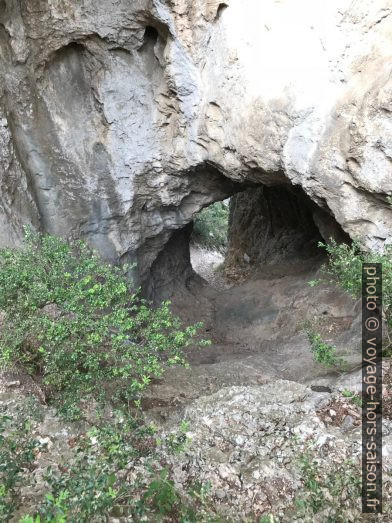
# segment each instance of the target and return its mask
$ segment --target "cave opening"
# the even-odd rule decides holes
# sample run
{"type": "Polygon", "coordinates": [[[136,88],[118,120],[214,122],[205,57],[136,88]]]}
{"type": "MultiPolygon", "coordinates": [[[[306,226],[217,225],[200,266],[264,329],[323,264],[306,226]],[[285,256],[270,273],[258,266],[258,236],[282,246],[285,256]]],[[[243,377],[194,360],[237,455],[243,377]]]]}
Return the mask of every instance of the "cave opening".
{"type": "Polygon", "coordinates": [[[198,213],[195,218],[193,224],[193,229],[190,241],[190,258],[192,267],[195,272],[210,284],[216,286],[218,281],[222,278],[225,265],[225,260],[227,252],[230,210],[230,203],[231,197],[224,200],[215,202],[198,213]]]}
{"type": "Polygon", "coordinates": [[[192,220],[183,227],[173,231],[169,240],[152,266],[150,296],[156,301],[169,300],[175,313],[187,324],[198,320],[202,326],[201,335],[212,341],[210,347],[192,348],[187,357],[193,368],[203,365],[217,365],[217,369],[224,368],[225,377],[231,383],[243,384],[250,372],[253,380],[264,373],[266,364],[274,375],[292,380],[312,379],[320,369],[316,368],[303,326],[306,321],[337,315],[337,328],[353,318],[351,298],[338,293],[335,288],[319,292],[308,283],[317,279],[327,256],[325,250],[320,248],[319,242],[327,243],[331,238],[340,243],[349,239],[328,209],[320,207],[299,187],[284,182],[272,185],[261,184],[229,186],[220,195],[217,191],[223,179],[216,175],[216,185],[209,187],[209,200],[198,192],[189,195],[184,208],[191,209],[192,220]]]}
{"type": "Polygon", "coordinates": [[[192,182],[191,191],[182,198],[180,207],[165,207],[161,219],[171,223],[178,220],[183,226],[166,229],[163,236],[151,237],[138,252],[137,264],[142,270],[140,281],[144,296],[156,303],[166,300],[174,300],[177,295],[199,296],[203,287],[221,290],[256,277],[282,276],[310,269],[318,270],[325,260],[326,254],[318,245],[320,241],[328,242],[331,237],[339,243],[350,241],[324,202],[315,203],[300,186],[294,186],[283,175],[271,183],[249,182],[245,183],[229,180],[215,165],[204,164],[188,173],[192,182]],[[149,259],[159,244],[159,252],[150,266],[149,259]]]}
{"type": "Polygon", "coordinates": [[[146,44],[150,42],[154,45],[155,45],[158,39],[159,35],[158,31],[155,27],[151,26],[146,26],[143,41],[144,39],[144,44],[146,44]]]}
{"type": "Polygon", "coordinates": [[[223,2],[218,5],[218,6],[215,18],[215,21],[218,21],[220,18],[224,10],[225,10],[228,8],[228,4],[223,2]]]}
{"type": "Polygon", "coordinates": [[[277,270],[280,266],[282,271],[295,266],[322,264],[325,256],[319,247],[319,242],[325,242],[332,238],[339,242],[350,240],[331,214],[314,203],[301,188],[283,184],[272,186],[261,185],[247,188],[225,200],[216,202],[199,212],[195,218],[190,243],[190,257],[193,270],[205,280],[214,285],[222,281],[222,275],[235,279],[267,268],[277,270]]]}

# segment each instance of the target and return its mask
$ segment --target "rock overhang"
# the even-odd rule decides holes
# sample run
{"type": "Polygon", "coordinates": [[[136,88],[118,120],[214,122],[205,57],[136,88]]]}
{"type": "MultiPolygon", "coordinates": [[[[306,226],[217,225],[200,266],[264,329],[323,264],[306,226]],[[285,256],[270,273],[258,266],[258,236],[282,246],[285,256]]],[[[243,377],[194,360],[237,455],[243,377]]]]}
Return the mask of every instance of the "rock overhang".
{"type": "Polygon", "coordinates": [[[144,279],[174,233],[184,228],[201,208],[251,185],[298,184],[310,198],[331,215],[351,238],[359,238],[365,247],[378,249],[392,240],[392,210],[386,199],[392,192],[392,129],[390,106],[391,11],[388,0],[356,3],[302,1],[294,7],[287,1],[213,2],[183,0],[130,2],[107,0],[98,4],[85,0],[76,6],[71,2],[25,2],[7,0],[2,4],[0,41],[3,81],[1,103],[1,150],[2,180],[0,213],[2,245],[18,243],[24,223],[54,234],[83,236],[109,260],[138,259],[144,279]]]}

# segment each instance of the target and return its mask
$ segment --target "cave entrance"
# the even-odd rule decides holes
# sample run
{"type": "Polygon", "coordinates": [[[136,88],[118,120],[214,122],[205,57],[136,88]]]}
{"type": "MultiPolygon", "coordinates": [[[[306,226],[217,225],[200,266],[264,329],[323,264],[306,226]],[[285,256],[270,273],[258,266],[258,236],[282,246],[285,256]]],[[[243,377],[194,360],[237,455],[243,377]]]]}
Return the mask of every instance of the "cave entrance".
{"type": "Polygon", "coordinates": [[[194,221],[192,234],[190,240],[190,257],[193,270],[200,276],[214,287],[225,287],[224,278],[225,259],[227,253],[229,221],[230,213],[230,198],[216,202],[199,212],[194,221]]]}
{"type": "Polygon", "coordinates": [[[194,271],[214,286],[222,287],[224,277],[226,284],[245,277],[252,272],[266,268],[271,272],[283,272],[293,267],[322,263],[324,256],[317,243],[332,238],[339,242],[349,240],[332,216],[313,202],[300,187],[288,185],[267,186],[261,185],[246,189],[226,200],[217,202],[202,210],[195,218],[190,244],[191,263],[194,271]]]}
{"type": "MultiPolygon", "coordinates": [[[[273,185],[257,184],[240,185],[230,181],[218,172],[210,169],[207,176],[199,177],[192,173],[193,189],[187,198],[182,199],[181,219],[186,223],[183,227],[171,231],[159,254],[141,280],[144,295],[155,302],[173,298],[184,291],[198,294],[200,288],[198,275],[220,291],[257,273],[267,276],[280,276],[311,267],[315,268],[325,260],[325,252],[318,247],[318,243],[333,238],[339,243],[350,241],[326,206],[322,209],[298,186],[291,185],[288,181],[273,185]]],[[[151,250],[151,244],[145,242],[144,251],[139,252],[139,263],[143,268],[151,250]]]]}

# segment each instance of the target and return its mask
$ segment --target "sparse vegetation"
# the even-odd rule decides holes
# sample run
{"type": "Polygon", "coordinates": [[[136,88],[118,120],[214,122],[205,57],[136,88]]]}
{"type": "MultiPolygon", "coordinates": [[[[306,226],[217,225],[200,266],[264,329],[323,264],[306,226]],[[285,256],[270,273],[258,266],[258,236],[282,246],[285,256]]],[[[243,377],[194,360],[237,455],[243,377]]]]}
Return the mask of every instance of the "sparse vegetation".
{"type": "MultiPolygon", "coordinates": [[[[114,420],[99,424],[77,438],[73,449],[74,459],[69,463],[60,463],[48,468],[44,477],[47,490],[38,501],[33,514],[27,514],[19,519],[19,523],[88,523],[92,521],[107,521],[108,516],[117,517],[125,516],[135,521],[176,521],[189,523],[222,521],[210,508],[209,484],[191,483],[187,492],[179,492],[171,478],[171,471],[161,466],[163,452],[170,452],[171,440],[157,440],[153,427],[142,426],[130,417],[124,418],[123,413],[118,413],[114,420]]],[[[37,452],[46,451],[29,433],[34,422],[25,411],[23,417],[9,415],[0,417],[1,452],[0,485],[0,520],[8,521],[18,508],[22,508],[22,487],[28,484],[35,469],[37,452]]]]}
{"type": "MultiPolygon", "coordinates": [[[[329,256],[329,263],[325,266],[323,271],[325,275],[322,279],[309,282],[312,287],[323,282],[335,283],[345,290],[352,296],[357,299],[361,297],[362,287],[362,266],[363,262],[381,263],[383,267],[383,313],[388,330],[387,335],[390,340],[392,329],[392,245],[386,246],[383,252],[364,252],[358,242],[354,242],[350,245],[344,244],[338,244],[333,240],[329,244],[319,243],[320,247],[326,250],[329,256]]],[[[392,355],[392,346],[390,341],[383,351],[385,356],[392,355]]]]}
{"type": "Polygon", "coordinates": [[[323,474],[318,461],[312,449],[308,448],[306,451],[302,452],[298,460],[302,475],[303,485],[303,492],[295,499],[296,511],[296,517],[305,522],[313,522],[315,515],[325,510],[328,511],[323,520],[329,523],[333,523],[339,521],[348,521],[344,516],[345,507],[341,503],[341,496],[343,491],[347,499],[354,500],[359,500],[361,490],[361,472],[359,466],[355,464],[351,459],[335,466],[329,474],[325,475],[323,474]]]}
{"type": "Polygon", "coordinates": [[[193,240],[194,242],[212,250],[224,251],[227,244],[227,239],[229,212],[228,205],[224,202],[216,202],[200,212],[197,216],[194,225],[193,240]]]}
{"type": "Polygon", "coordinates": [[[333,345],[326,343],[318,332],[316,332],[312,324],[309,322],[305,324],[304,329],[308,337],[312,353],[315,361],[329,368],[335,367],[336,368],[344,366],[345,362],[344,358],[337,356],[337,348],[333,345]]]}
{"type": "Polygon", "coordinates": [[[0,412],[0,521],[8,521],[12,514],[20,506],[21,500],[19,495],[20,487],[27,483],[27,478],[32,468],[35,457],[35,452],[39,447],[39,442],[30,435],[30,424],[29,420],[9,416],[4,412],[0,412]]]}
{"type": "Polygon", "coordinates": [[[348,398],[358,407],[362,407],[362,400],[360,396],[351,391],[347,389],[344,389],[342,392],[343,397],[348,398]]]}

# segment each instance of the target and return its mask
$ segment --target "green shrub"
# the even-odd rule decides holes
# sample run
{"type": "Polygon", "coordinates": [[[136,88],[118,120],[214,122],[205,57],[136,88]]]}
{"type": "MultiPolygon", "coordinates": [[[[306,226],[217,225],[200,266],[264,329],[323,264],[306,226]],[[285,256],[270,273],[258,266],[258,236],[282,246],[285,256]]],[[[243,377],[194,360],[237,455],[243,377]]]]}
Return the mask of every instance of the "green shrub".
{"type": "Polygon", "coordinates": [[[170,515],[176,508],[181,501],[173,481],[168,478],[168,470],[162,470],[159,475],[159,477],[153,480],[150,484],[143,498],[143,503],[146,504],[150,503],[161,516],[170,515]]]}
{"type": "Polygon", "coordinates": [[[271,514],[269,515],[265,515],[260,518],[258,523],[277,523],[278,520],[271,514]]]}
{"type": "Polygon", "coordinates": [[[81,241],[70,243],[53,236],[43,236],[27,231],[23,249],[0,249],[0,311],[3,315],[0,336],[0,365],[5,366],[21,366],[32,375],[41,379],[49,399],[61,398],[68,416],[78,417],[80,400],[89,396],[117,401],[135,401],[153,377],[161,376],[165,365],[185,364],[183,349],[190,344],[201,324],[183,328],[178,318],[173,316],[167,302],[157,309],[151,308],[132,288],[126,276],[127,267],[120,268],[107,265],[81,241]]]}
{"type": "Polygon", "coordinates": [[[347,389],[344,389],[342,392],[342,396],[349,399],[358,407],[362,407],[362,400],[360,396],[351,391],[347,389]]]}
{"type": "Polygon", "coordinates": [[[199,244],[205,248],[223,251],[226,247],[227,243],[228,224],[229,214],[229,207],[223,202],[216,202],[200,212],[197,216],[194,225],[193,239],[195,243],[199,244]]]}
{"type": "MultiPolygon", "coordinates": [[[[324,268],[325,278],[322,280],[309,282],[311,286],[324,281],[337,284],[352,296],[357,299],[361,297],[362,293],[362,265],[364,262],[377,263],[381,263],[383,267],[383,314],[387,324],[388,330],[387,334],[389,338],[392,327],[392,245],[386,246],[383,252],[364,252],[361,248],[358,242],[353,242],[352,245],[342,244],[337,244],[334,240],[327,244],[319,243],[319,246],[323,248],[327,251],[329,258],[329,262],[324,268]]],[[[390,343],[386,350],[390,349],[390,343]]]]}
{"type": "Polygon", "coordinates": [[[132,486],[119,477],[119,471],[123,469],[137,457],[139,453],[132,445],[147,438],[147,434],[137,434],[138,426],[130,422],[120,424],[118,420],[110,424],[92,428],[85,436],[80,438],[75,449],[76,458],[70,467],[63,468],[61,473],[53,469],[48,470],[45,477],[49,491],[38,510],[43,521],[88,522],[92,520],[94,516],[106,516],[132,493],[132,486]]]}
{"type": "Polygon", "coordinates": [[[321,510],[325,502],[325,498],[320,479],[320,474],[318,462],[314,458],[310,451],[306,451],[300,456],[298,461],[301,469],[306,495],[305,499],[301,498],[297,498],[296,501],[297,506],[305,512],[308,510],[312,513],[315,514],[321,510]]]}
{"type": "Polygon", "coordinates": [[[337,350],[335,346],[328,344],[323,340],[321,335],[315,331],[313,327],[309,324],[306,324],[304,329],[308,337],[312,353],[315,361],[329,368],[332,367],[338,367],[343,366],[345,362],[343,358],[336,356],[337,350]]]}
{"type": "Polygon", "coordinates": [[[331,514],[325,518],[326,522],[331,523],[343,521],[348,521],[346,511],[350,513],[350,506],[342,504],[341,500],[342,492],[346,492],[347,498],[354,507],[359,501],[361,490],[361,478],[359,465],[351,460],[347,460],[340,464],[333,464],[330,471],[326,474],[322,469],[315,452],[310,447],[300,454],[298,461],[301,470],[303,485],[303,489],[302,493],[297,495],[295,503],[297,509],[296,513],[296,517],[299,521],[310,522],[315,520],[314,516],[327,508],[331,511],[331,514]]]}

